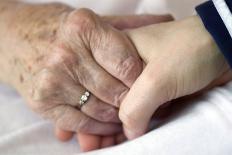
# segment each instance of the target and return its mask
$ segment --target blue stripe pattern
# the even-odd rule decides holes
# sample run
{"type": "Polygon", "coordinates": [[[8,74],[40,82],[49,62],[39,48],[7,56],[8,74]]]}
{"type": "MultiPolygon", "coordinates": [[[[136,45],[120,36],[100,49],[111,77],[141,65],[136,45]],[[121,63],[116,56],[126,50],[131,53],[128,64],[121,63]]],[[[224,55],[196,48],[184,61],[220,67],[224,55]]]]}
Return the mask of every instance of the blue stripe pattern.
{"type": "MultiPolygon", "coordinates": [[[[228,62],[231,68],[232,68],[232,39],[223,21],[217,11],[212,1],[208,1],[196,7],[196,10],[199,15],[201,18],[205,26],[205,27],[212,36],[220,49],[224,56],[228,62]]],[[[232,3],[232,1],[231,0],[227,0],[227,3],[231,5],[232,3]]]]}
{"type": "Polygon", "coordinates": [[[231,12],[232,12],[232,0],[225,0],[226,3],[231,12]]]}

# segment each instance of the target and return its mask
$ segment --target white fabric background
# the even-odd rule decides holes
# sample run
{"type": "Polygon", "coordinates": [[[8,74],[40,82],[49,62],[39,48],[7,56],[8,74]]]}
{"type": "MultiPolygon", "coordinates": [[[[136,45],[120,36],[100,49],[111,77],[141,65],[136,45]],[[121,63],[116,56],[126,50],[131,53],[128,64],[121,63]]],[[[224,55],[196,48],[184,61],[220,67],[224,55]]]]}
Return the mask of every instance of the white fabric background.
{"type": "MultiPolygon", "coordinates": [[[[114,147],[88,153],[84,155],[100,155],[104,154],[115,155],[123,155],[127,154],[136,155],[155,155],[153,154],[163,155],[228,155],[232,154],[232,82],[225,87],[217,88],[189,103],[185,103],[185,107],[179,110],[165,123],[146,135],[133,141],[114,147]]],[[[50,123],[41,119],[35,114],[28,109],[21,97],[12,89],[4,85],[0,85],[0,155],[70,155],[80,153],[78,143],[73,139],[71,142],[63,143],[56,140],[53,134],[53,129],[50,123]]],[[[192,14],[194,6],[202,0],[125,0],[62,0],[66,3],[76,7],[87,7],[92,9],[99,13],[106,14],[144,13],[163,13],[172,12],[178,19],[192,14]]],[[[43,2],[55,1],[53,0],[36,0],[43,2]]],[[[37,2],[34,0],[29,0],[32,2],[37,2]]]]}

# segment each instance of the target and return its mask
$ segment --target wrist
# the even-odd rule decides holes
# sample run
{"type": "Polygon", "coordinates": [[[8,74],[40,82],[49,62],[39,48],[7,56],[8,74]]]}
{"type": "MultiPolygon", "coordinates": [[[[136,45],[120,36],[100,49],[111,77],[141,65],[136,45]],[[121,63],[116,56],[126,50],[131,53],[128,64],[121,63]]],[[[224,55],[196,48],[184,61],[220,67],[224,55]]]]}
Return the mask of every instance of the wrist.
{"type": "Polygon", "coordinates": [[[198,15],[196,15],[194,16],[189,18],[185,20],[184,19],[182,24],[188,29],[189,35],[190,33],[192,37],[191,38],[195,40],[194,42],[196,47],[199,49],[197,54],[202,54],[199,52],[203,52],[208,53],[205,55],[208,55],[208,59],[211,60],[211,65],[214,66],[216,67],[214,68],[220,68],[221,72],[220,73],[218,72],[219,76],[220,75],[225,72],[228,71],[229,67],[229,66],[219,48],[216,42],[212,36],[207,30],[204,25],[201,19],[198,15]],[[219,60],[221,61],[216,61],[219,60]]]}

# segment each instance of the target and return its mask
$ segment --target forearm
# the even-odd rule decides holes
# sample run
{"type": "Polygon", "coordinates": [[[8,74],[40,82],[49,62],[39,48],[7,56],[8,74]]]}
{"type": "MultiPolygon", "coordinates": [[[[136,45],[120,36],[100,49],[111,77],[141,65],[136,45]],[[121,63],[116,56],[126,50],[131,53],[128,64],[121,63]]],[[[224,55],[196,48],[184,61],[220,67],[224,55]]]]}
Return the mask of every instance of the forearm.
{"type": "Polygon", "coordinates": [[[61,18],[61,14],[68,12],[72,10],[71,8],[64,5],[58,4],[34,5],[9,0],[5,0],[0,2],[0,55],[1,53],[0,62],[0,81],[8,83],[13,85],[16,87],[22,87],[25,80],[31,77],[29,76],[35,72],[36,72],[36,68],[31,66],[40,61],[46,53],[40,51],[50,51],[45,49],[49,48],[49,43],[53,43],[61,18]]]}

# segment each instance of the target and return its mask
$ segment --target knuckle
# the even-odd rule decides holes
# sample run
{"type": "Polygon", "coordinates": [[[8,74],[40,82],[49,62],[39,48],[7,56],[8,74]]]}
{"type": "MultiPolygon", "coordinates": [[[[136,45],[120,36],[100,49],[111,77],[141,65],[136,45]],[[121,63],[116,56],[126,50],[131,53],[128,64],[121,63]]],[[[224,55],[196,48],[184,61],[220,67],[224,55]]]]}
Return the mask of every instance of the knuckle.
{"type": "Polygon", "coordinates": [[[37,113],[42,114],[46,111],[47,107],[47,104],[44,102],[39,102],[31,101],[30,103],[29,101],[29,106],[31,109],[32,110],[37,113]]]}
{"type": "Polygon", "coordinates": [[[94,18],[94,14],[91,10],[85,9],[79,9],[70,13],[66,18],[65,24],[65,29],[68,30],[68,33],[74,35],[72,34],[77,34],[84,33],[88,30],[95,25],[94,18]]]}
{"type": "Polygon", "coordinates": [[[59,86],[60,88],[59,82],[55,76],[55,75],[51,73],[48,69],[43,69],[37,76],[37,77],[34,82],[34,86],[33,90],[32,97],[34,101],[43,101],[48,98],[52,95],[54,95],[54,91],[55,92],[60,89],[59,86]]]}
{"type": "Polygon", "coordinates": [[[128,93],[128,89],[124,87],[123,87],[120,92],[121,93],[118,93],[116,92],[113,98],[113,99],[112,103],[117,107],[119,107],[127,93],[128,93]]]}
{"type": "Polygon", "coordinates": [[[56,106],[53,104],[48,103],[50,102],[40,101],[42,102],[36,101],[38,102],[32,101],[29,105],[32,110],[37,113],[41,115],[43,118],[52,120],[53,118],[54,120],[54,115],[53,110],[54,110],[56,106]]]}
{"type": "Polygon", "coordinates": [[[61,48],[57,48],[56,52],[52,53],[49,58],[48,61],[49,61],[48,64],[50,66],[53,68],[58,66],[64,64],[66,65],[75,63],[76,59],[75,59],[76,57],[70,52],[66,51],[66,50],[61,48]]]}
{"type": "Polygon", "coordinates": [[[106,108],[108,109],[104,109],[100,110],[98,114],[99,114],[99,120],[103,121],[104,122],[110,122],[117,119],[117,110],[114,108],[106,108]]]}
{"type": "Polygon", "coordinates": [[[120,63],[116,68],[116,70],[117,70],[120,77],[122,79],[127,83],[129,83],[131,86],[132,84],[139,75],[141,73],[142,69],[142,64],[140,60],[135,58],[131,56],[129,57],[120,63]]]}

